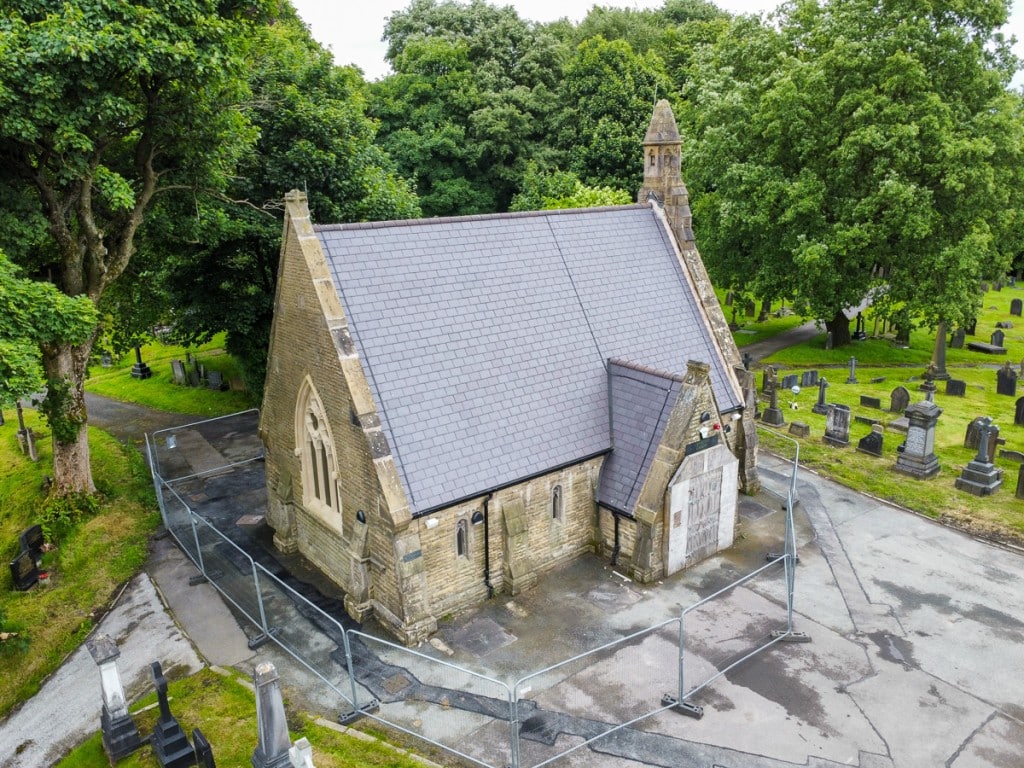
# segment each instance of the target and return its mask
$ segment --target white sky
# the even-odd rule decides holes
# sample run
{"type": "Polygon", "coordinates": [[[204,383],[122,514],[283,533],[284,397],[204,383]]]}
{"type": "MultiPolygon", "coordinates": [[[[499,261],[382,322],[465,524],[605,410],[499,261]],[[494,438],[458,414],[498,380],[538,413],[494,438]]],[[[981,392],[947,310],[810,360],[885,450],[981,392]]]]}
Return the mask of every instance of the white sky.
{"type": "MultiPolygon", "coordinates": [[[[386,17],[409,6],[409,0],[292,0],[300,16],[309,26],[314,37],[332,50],[338,64],[357,64],[369,80],[376,80],[388,74],[389,69],[383,58],[386,46],[381,41],[386,17]]],[[[545,22],[564,17],[579,21],[592,6],[645,8],[662,7],[662,0],[590,0],[489,0],[493,6],[513,5],[520,17],[532,21],[545,22]]],[[[776,0],[713,0],[717,6],[734,13],[758,13],[772,10],[780,3],[776,0]]],[[[1005,33],[1014,34],[1020,41],[1016,47],[1019,56],[1024,56],[1024,0],[1017,0],[1005,33]]]]}

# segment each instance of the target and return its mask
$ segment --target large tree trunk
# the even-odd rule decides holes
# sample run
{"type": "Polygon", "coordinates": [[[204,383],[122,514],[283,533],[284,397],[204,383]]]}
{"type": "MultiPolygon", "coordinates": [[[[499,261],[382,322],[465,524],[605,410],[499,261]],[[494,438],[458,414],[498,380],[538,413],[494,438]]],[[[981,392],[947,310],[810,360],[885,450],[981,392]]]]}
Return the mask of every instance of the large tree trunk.
{"type": "Polygon", "coordinates": [[[850,321],[840,309],[831,320],[826,320],[826,330],[832,334],[833,347],[839,347],[847,345],[851,342],[850,326],[850,321]]]}
{"type": "Polygon", "coordinates": [[[54,482],[52,493],[62,495],[77,492],[94,493],[96,489],[92,479],[87,427],[87,415],[84,394],[84,383],[89,356],[95,339],[91,338],[85,344],[74,346],[66,344],[49,347],[43,351],[43,364],[48,380],[66,381],[69,386],[68,398],[60,418],[66,419],[79,427],[73,440],[66,442],[58,438],[57,429],[52,432],[54,482]]]}

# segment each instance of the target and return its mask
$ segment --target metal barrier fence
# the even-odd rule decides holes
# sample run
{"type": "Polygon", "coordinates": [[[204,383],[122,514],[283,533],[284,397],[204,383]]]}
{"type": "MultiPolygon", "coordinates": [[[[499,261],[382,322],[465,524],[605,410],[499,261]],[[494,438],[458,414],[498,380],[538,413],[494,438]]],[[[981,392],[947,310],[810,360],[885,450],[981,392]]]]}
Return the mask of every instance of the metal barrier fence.
{"type": "Polygon", "coordinates": [[[229,521],[199,514],[192,508],[213,495],[228,494],[231,523],[246,509],[237,509],[239,498],[259,503],[252,489],[238,496],[232,473],[262,472],[262,447],[255,437],[258,412],[250,411],[147,435],[147,446],[164,525],[209,583],[260,632],[257,641],[271,640],[322,681],[343,700],[346,716],[362,716],[421,739],[484,768],[538,768],[670,710],[699,718],[703,712],[691,699],[739,665],[785,639],[804,639],[793,628],[793,600],[797,554],[793,515],[800,444],[779,432],[772,433],[796,446],[785,502],[784,546],[766,564],[681,610],[676,616],[550,666],[507,682],[343,625],[262,566],[218,527],[229,521]],[[594,720],[592,703],[601,697],[614,723],[594,720]],[[729,601],[743,626],[723,620],[729,601]],[[664,693],[666,670],[674,670],[675,689],[664,693]]]}

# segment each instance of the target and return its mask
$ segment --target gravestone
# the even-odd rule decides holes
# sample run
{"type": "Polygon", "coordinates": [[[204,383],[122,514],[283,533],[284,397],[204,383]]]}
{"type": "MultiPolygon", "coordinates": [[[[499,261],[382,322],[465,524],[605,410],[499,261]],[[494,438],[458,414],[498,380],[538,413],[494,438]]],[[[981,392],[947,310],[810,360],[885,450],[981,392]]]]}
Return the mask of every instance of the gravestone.
{"type": "Polygon", "coordinates": [[[730,289],[726,294],[724,302],[724,306],[732,307],[734,304],[734,292],[730,289]]]}
{"type": "Polygon", "coordinates": [[[196,759],[196,765],[200,768],[216,768],[216,765],[211,745],[205,736],[199,728],[195,728],[192,733],[196,759]]]}
{"type": "Polygon", "coordinates": [[[744,306],[745,316],[750,317],[754,317],[756,310],[755,305],[753,301],[747,301],[744,306]]]}
{"type": "Polygon", "coordinates": [[[994,347],[1003,347],[1005,338],[1005,334],[1002,330],[997,328],[990,336],[990,344],[994,347]]]}
{"type": "Polygon", "coordinates": [[[180,360],[171,360],[171,366],[173,381],[176,384],[184,386],[189,385],[188,375],[184,363],[180,360]]]}
{"type": "Polygon", "coordinates": [[[1016,370],[1010,366],[1008,361],[1002,368],[997,371],[997,394],[1015,397],[1016,393],[1018,374],[1016,370]]]}
{"type": "Polygon", "coordinates": [[[1024,499],[1024,463],[1018,468],[1018,477],[1015,495],[1015,498],[1020,499],[1024,499]]]}
{"type": "Polygon", "coordinates": [[[805,388],[807,387],[816,386],[818,382],[818,370],[810,370],[802,373],[800,380],[800,386],[805,388]]]}
{"type": "Polygon", "coordinates": [[[195,764],[195,752],[180,724],[170,711],[167,692],[168,686],[159,661],[153,661],[151,665],[151,671],[157,695],[160,714],[150,739],[154,755],[162,768],[184,768],[195,764]]]}
{"type": "MultiPolygon", "coordinates": [[[[981,428],[986,417],[975,417],[968,425],[965,431],[964,447],[973,450],[979,449],[981,434],[981,428]]],[[[995,456],[998,445],[1006,442],[998,434],[998,430],[989,434],[990,444],[987,451],[989,456],[995,456]]]]}
{"type": "Polygon", "coordinates": [[[744,352],[742,360],[744,368],[749,371],[750,366],[753,361],[752,355],[748,352],[744,352]]]}
{"type": "Polygon", "coordinates": [[[1016,316],[1020,317],[1022,314],[1022,309],[1024,309],[1024,302],[1019,298],[1014,298],[1010,304],[1010,313],[1012,316],[1016,316]]]}
{"type": "Polygon", "coordinates": [[[774,367],[769,365],[764,368],[762,376],[762,384],[761,391],[767,393],[770,387],[776,384],[776,371],[774,367]]]}
{"type": "Polygon", "coordinates": [[[209,371],[207,375],[207,385],[208,389],[219,391],[223,391],[227,389],[227,385],[225,384],[222,373],[217,371],[209,371]]]}
{"type": "Polygon", "coordinates": [[[934,451],[934,437],[937,420],[943,411],[932,402],[922,401],[911,404],[905,411],[909,424],[905,441],[897,450],[898,455],[894,470],[921,479],[930,478],[939,472],[940,466],[934,451]]]}
{"type": "Polygon", "coordinates": [[[122,683],[117,668],[116,661],[121,654],[114,640],[107,635],[99,633],[86,642],[87,649],[98,667],[100,675],[102,703],[101,710],[101,731],[103,747],[112,765],[142,746],[143,742],[138,729],[129,713],[122,683]]]}
{"type": "Polygon", "coordinates": [[[810,427],[806,423],[798,421],[790,422],[789,433],[797,437],[801,437],[805,438],[810,436],[810,427]]]}
{"type": "Polygon", "coordinates": [[[312,748],[307,738],[301,736],[289,750],[289,756],[291,764],[294,768],[315,768],[313,760],[312,748]]]}
{"type": "Polygon", "coordinates": [[[973,318],[965,328],[966,334],[974,336],[976,333],[977,318],[973,318]]]}
{"type": "Polygon", "coordinates": [[[985,293],[989,292],[990,288],[990,287],[989,283],[983,281],[980,285],[980,291],[981,293],[985,293]]]}
{"type": "Polygon", "coordinates": [[[14,588],[19,591],[26,591],[36,584],[39,578],[40,573],[35,560],[29,552],[25,551],[21,551],[14,560],[10,561],[9,565],[14,588]]]}
{"type": "Polygon", "coordinates": [[[1014,423],[1017,426],[1024,426],[1024,397],[1022,397],[1017,399],[1015,412],[1014,423]]]}
{"type": "Polygon", "coordinates": [[[951,379],[946,380],[945,393],[946,395],[962,397],[966,396],[966,382],[962,380],[951,379]]]}
{"type": "Polygon", "coordinates": [[[827,350],[832,350],[834,347],[834,343],[833,334],[830,330],[826,335],[825,344],[824,348],[827,350]]]}
{"type": "Polygon", "coordinates": [[[879,398],[865,395],[860,395],[860,405],[866,407],[881,409],[881,402],[879,398]]]}
{"type": "Polygon", "coordinates": [[[761,418],[762,422],[771,426],[781,426],[785,424],[784,418],[781,410],[778,406],[778,392],[775,383],[771,382],[768,392],[770,400],[768,408],[762,413],[761,418]]]}
{"type": "Polygon", "coordinates": [[[825,392],[829,385],[827,380],[823,375],[818,382],[818,387],[819,389],[817,402],[812,408],[812,412],[821,415],[827,415],[828,411],[828,406],[826,402],[826,396],[825,392]]]}
{"type": "Polygon", "coordinates": [[[791,390],[793,386],[798,386],[799,379],[796,374],[791,374],[784,376],[781,383],[781,387],[784,389],[791,390]]]}
{"type": "Polygon", "coordinates": [[[883,383],[886,381],[887,376],[877,376],[879,377],[874,377],[870,379],[870,383],[874,384],[883,383]]]}
{"type": "Polygon", "coordinates": [[[944,380],[950,377],[946,369],[946,326],[945,322],[940,322],[937,327],[936,336],[933,352],[930,365],[933,379],[944,380]]]}
{"type": "Polygon", "coordinates": [[[930,364],[927,370],[923,375],[924,381],[919,387],[920,391],[924,392],[926,401],[933,402],[934,400],[934,394],[936,390],[936,386],[934,382],[934,364],[930,364]]]}
{"type": "Polygon", "coordinates": [[[29,552],[38,565],[40,563],[42,554],[45,546],[45,540],[41,525],[34,525],[23,531],[19,536],[19,540],[20,550],[29,552]]]}
{"type": "Polygon", "coordinates": [[[964,347],[966,332],[962,327],[953,332],[950,342],[950,348],[955,349],[961,349],[964,347]]]}
{"type": "Polygon", "coordinates": [[[849,443],[849,429],[851,414],[849,406],[830,403],[826,417],[826,425],[823,440],[836,447],[846,447],[849,443]]]}
{"type": "Polygon", "coordinates": [[[851,357],[849,360],[849,375],[846,381],[847,384],[855,384],[859,383],[856,377],[856,362],[857,362],[855,357],[851,357]]]}
{"type": "Polygon", "coordinates": [[[998,321],[996,324],[996,328],[1001,329],[1012,329],[1014,326],[1012,321],[998,321]]]}
{"type": "Polygon", "coordinates": [[[883,441],[883,428],[879,425],[874,425],[871,432],[865,437],[860,439],[857,446],[857,450],[877,457],[882,457],[883,441]]]}
{"type": "Polygon", "coordinates": [[[889,412],[903,413],[906,409],[910,402],[910,395],[908,390],[904,386],[900,385],[893,389],[890,396],[890,403],[889,412]]]}
{"type": "Polygon", "coordinates": [[[990,449],[991,443],[998,440],[999,429],[989,417],[982,417],[979,424],[979,445],[977,454],[962,471],[961,476],[955,480],[955,487],[977,496],[992,495],[1003,483],[1003,472],[993,464],[990,449]]]}
{"type": "Polygon", "coordinates": [[[258,735],[258,744],[251,758],[252,768],[283,768],[290,765],[289,752],[291,745],[280,686],[279,677],[274,664],[262,661],[254,670],[253,679],[256,691],[258,735]]]}
{"type": "Polygon", "coordinates": [[[865,322],[861,312],[858,312],[856,319],[856,329],[852,335],[852,339],[858,341],[864,341],[867,337],[865,330],[865,322]]]}

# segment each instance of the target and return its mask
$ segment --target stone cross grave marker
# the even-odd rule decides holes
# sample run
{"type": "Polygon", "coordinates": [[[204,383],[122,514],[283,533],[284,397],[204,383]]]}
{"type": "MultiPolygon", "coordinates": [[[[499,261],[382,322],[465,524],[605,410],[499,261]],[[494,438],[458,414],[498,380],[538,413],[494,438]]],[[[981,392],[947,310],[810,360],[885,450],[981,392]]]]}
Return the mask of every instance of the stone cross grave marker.
{"type": "Polygon", "coordinates": [[[990,450],[992,443],[998,440],[999,429],[989,417],[981,417],[978,423],[979,439],[978,452],[974,459],[963,469],[960,477],[955,480],[955,487],[977,496],[984,496],[992,494],[1003,484],[1003,471],[996,468],[992,461],[993,456],[990,450]]]}
{"type": "Polygon", "coordinates": [[[827,415],[828,411],[828,406],[826,402],[826,390],[829,385],[826,377],[822,376],[818,382],[818,398],[816,403],[812,408],[813,412],[820,415],[827,415]]]}
{"type": "Polygon", "coordinates": [[[177,720],[170,712],[168,697],[168,685],[159,662],[154,660],[151,664],[151,671],[158,698],[160,715],[150,739],[150,743],[158,762],[162,768],[184,768],[195,764],[195,752],[186,735],[177,720]]]}

